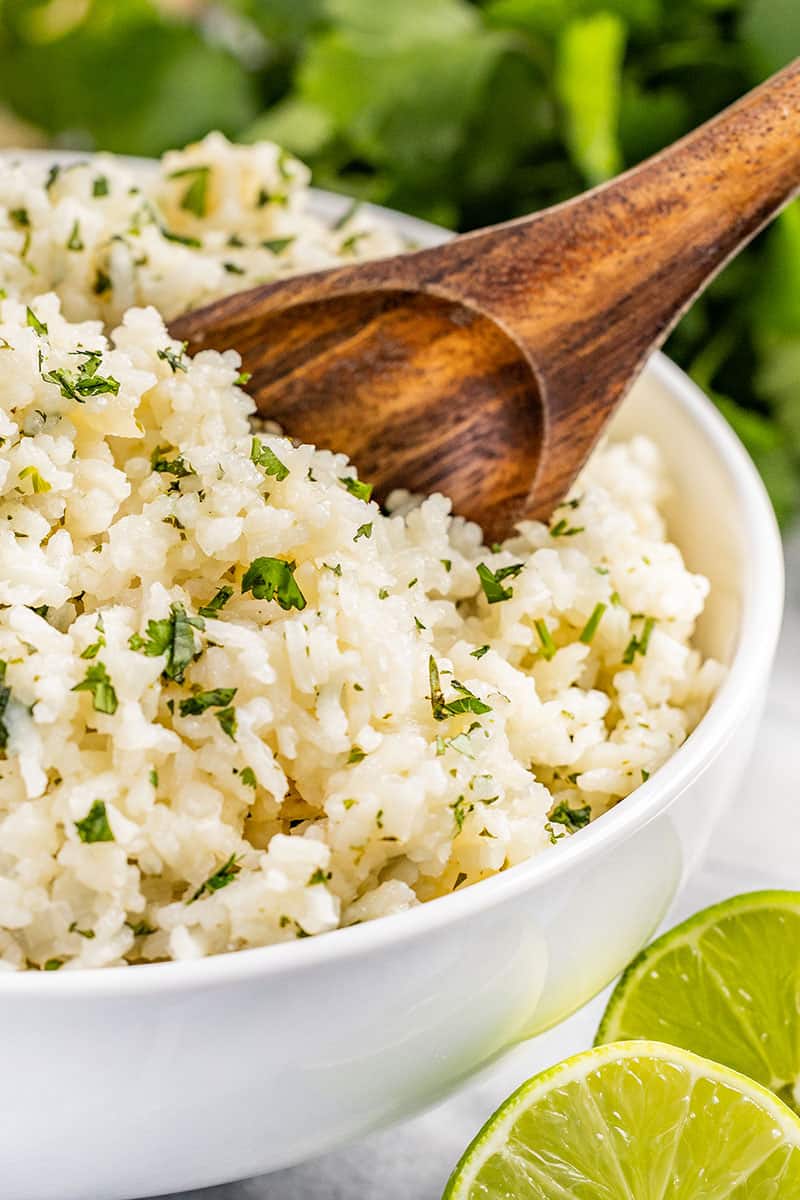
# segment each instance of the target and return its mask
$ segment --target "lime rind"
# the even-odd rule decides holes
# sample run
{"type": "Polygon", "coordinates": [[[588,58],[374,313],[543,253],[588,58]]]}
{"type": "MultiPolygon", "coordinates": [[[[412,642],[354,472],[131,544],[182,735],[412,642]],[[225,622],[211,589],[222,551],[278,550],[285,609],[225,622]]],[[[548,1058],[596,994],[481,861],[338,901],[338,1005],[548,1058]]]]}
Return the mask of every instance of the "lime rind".
{"type": "MultiPolygon", "coordinates": [[[[650,1041],[634,1041],[598,1046],[545,1071],[523,1084],[501,1105],[469,1145],[448,1182],[443,1200],[502,1200],[518,1192],[508,1190],[514,1182],[502,1181],[498,1189],[478,1177],[490,1160],[510,1162],[512,1175],[515,1159],[534,1182],[525,1195],[548,1197],[588,1195],[586,1191],[565,1190],[562,1184],[546,1177],[546,1168],[536,1161],[536,1146],[529,1159],[520,1153],[519,1136],[513,1149],[510,1144],[527,1114],[533,1122],[526,1135],[528,1144],[535,1138],[537,1121],[549,1117],[543,1106],[537,1115],[537,1106],[551,1093],[561,1100],[571,1084],[581,1084],[592,1076],[596,1088],[603,1068],[634,1069],[643,1064],[662,1080],[669,1068],[685,1072],[690,1084],[687,1099],[705,1088],[708,1095],[698,1111],[675,1123],[672,1143],[666,1146],[664,1160],[654,1166],[652,1143],[639,1144],[642,1168],[630,1164],[630,1155],[637,1155],[637,1129],[622,1130],[631,1141],[629,1161],[607,1154],[606,1161],[616,1162],[617,1178],[610,1180],[614,1191],[602,1192],[626,1200],[638,1200],[645,1196],[692,1196],[692,1170],[700,1183],[707,1168],[704,1159],[718,1163],[726,1148],[734,1160],[738,1153],[742,1163],[733,1162],[731,1178],[738,1182],[735,1188],[707,1194],[735,1197],[782,1196],[778,1188],[785,1177],[800,1181],[800,1120],[773,1092],[743,1075],[674,1046],[650,1041]],[[754,1130],[756,1113],[774,1123],[775,1130],[759,1131],[765,1151],[750,1161],[744,1158],[742,1130],[754,1130]],[[724,1126],[724,1108],[739,1105],[738,1125],[724,1126]],[[646,1191],[642,1179],[655,1169],[659,1176],[652,1190],[646,1191]],[[672,1175],[677,1174],[690,1190],[675,1191],[672,1175]],[[726,1100],[722,1107],[714,1090],[723,1090],[726,1100]],[[693,1140],[688,1157],[683,1142],[693,1140]],[[743,1120],[742,1111],[749,1105],[749,1111],[743,1120]],[[707,1125],[702,1119],[706,1111],[709,1115],[707,1125]]],[[[601,1099],[612,1104],[609,1113],[619,1125],[620,1113],[613,1107],[613,1095],[601,1099]]],[[[568,1137],[575,1126],[569,1121],[563,1123],[567,1141],[563,1151],[569,1154],[568,1137]]]]}
{"type": "Polygon", "coordinates": [[[627,968],[611,996],[595,1040],[595,1045],[631,1038],[650,1037],[690,1049],[740,1071],[773,1089],[796,1108],[800,1060],[800,1017],[797,1010],[800,993],[800,892],[774,890],[746,893],[702,910],[652,943],[627,968]]]}

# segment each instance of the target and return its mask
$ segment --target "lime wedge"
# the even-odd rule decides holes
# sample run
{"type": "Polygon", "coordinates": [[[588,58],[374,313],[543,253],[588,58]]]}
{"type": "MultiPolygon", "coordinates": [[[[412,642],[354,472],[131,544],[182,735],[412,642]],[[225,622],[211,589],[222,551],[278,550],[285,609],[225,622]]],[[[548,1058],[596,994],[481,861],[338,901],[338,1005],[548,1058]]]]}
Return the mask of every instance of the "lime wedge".
{"type": "Polygon", "coordinates": [[[639,955],[626,970],[609,1001],[595,1044],[628,1039],[651,1038],[677,1045],[740,1071],[770,1089],[797,1110],[800,1099],[800,892],[768,891],[741,895],[704,910],[667,933],[639,955]]]}
{"type": "Polygon", "coordinates": [[[469,1147],[448,1183],[444,1200],[783,1200],[800,1196],[800,1119],[769,1091],[738,1074],[678,1048],[651,1042],[629,1042],[602,1046],[568,1060],[526,1083],[503,1104],[469,1147]]]}

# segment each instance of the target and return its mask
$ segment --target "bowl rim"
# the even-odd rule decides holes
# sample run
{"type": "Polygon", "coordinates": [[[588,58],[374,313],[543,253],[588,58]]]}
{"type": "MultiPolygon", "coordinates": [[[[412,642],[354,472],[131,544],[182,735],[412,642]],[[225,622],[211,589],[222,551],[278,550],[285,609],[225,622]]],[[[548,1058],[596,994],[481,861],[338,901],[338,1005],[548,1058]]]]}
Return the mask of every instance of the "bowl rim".
{"type": "MultiPolygon", "coordinates": [[[[459,891],[437,898],[403,912],[296,941],[250,948],[194,959],[48,973],[33,971],[0,971],[0,996],[79,998],[170,993],[221,987],[312,970],[331,962],[341,962],[416,939],[535,888],[616,846],[663,813],[726,743],[751,705],[752,689],[773,659],[781,624],[784,593],[783,553],[779,530],[764,484],[738,437],[702,390],[672,361],[656,351],[642,372],[661,384],[690,419],[716,455],[731,483],[741,513],[742,541],[749,553],[741,585],[742,614],[737,644],[722,685],[696,728],[661,768],[635,790],[636,801],[620,803],[562,844],[556,852],[539,855],[459,891]]],[[[406,236],[427,246],[444,241],[451,235],[438,226],[377,205],[365,204],[366,210],[389,221],[406,236]]],[[[97,155],[43,150],[0,152],[0,160],[55,162],[85,161],[97,155]]],[[[352,198],[312,188],[312,210],[327,218],[340,216],[352,198]]],[[[131,165],[152,167],[152,161],[114,155],[131,165]]]]}

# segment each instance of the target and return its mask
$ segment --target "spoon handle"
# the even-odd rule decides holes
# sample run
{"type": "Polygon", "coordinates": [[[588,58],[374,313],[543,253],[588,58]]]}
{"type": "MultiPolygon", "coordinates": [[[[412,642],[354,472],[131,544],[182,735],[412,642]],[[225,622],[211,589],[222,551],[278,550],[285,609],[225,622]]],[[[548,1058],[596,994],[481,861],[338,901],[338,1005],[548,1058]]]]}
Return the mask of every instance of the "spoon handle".
{"type": "Polygon", "coordinates": [[[800,58],[730,108],[671,147],[609,183],[546,212],[466,235],[424,254],[430,270],[416,272],[430,291],[454,296],[491,315],[510,333],[528,356],[538,377],[545,419],[542,461],[546,476],[535,480],[536,504],[543,512],[563,491],[566,481],[558,474],[558,442],[569,443],[569,472],[574,473],[576,440],[582,444],[581,457],[587,457],[611,410],[629,387],[649,354],[660,345],[696,296],[722,268],[800,189],[800,58]]]}

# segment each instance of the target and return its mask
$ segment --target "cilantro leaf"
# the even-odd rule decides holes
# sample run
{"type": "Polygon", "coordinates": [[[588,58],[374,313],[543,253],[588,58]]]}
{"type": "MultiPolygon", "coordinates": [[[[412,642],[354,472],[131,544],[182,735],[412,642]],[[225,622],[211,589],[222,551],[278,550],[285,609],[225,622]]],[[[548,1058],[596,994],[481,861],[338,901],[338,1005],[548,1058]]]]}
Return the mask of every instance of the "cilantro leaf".
{"type": "Polygon", "coordinates": [[[211,167],[207,165],[197,165],[177,170],[171,173],[168,178],[173,179],[185,178],[190,181],[180,201],[180,208],[202,218],[207,214],[208,186],[211,167]]]}
{"type": "Polygon", "coordinates": [[[69,239],[67,240],[66,248],[71,251],[82,251],[85,247],[80,232],[80,225],[78,220],[76,219],[73,224],[69,239]]]}
{"type": "Polygon", "coordinates": [[[80,403],[84,403],[87,397],[106,394],[118,395],[120,386],[119,382],[112,376],[105,377],[97,374],[102,358],[101,351],[78,350],[73,353],[83,360],[76,371],[71,371],[66,368],[57,368],[41,373],[43,381],[58,386],[63,397],[73,399],[80,403]]]}
{"type": "Polygon", "coordinates": [[[252,562],[242,579],[242,593],[251,592],[256,599],[269,601],[275,599],[283,610],[297,609],[302,611],[306,606],[306,600],[294,578],[296,562],[270,557],[259,557],[252,562]]]}
{"type": "Polygon", "coordinates": [[[192,896],[188,903],[192,903],[206,893],[210,894],[222,889],[232,882],[241,869],[240,865],[235,854],[231,854],[227,861],[207,879],[200,886],[192,896]]]}
{"type": "Polygon", "coordinates": [[[88,844],[103,842],[111,842],[115,841],[107,816],[105,803],[101,800],[95,800],[85,817],[75,822],[75,826],[81,842],[88,844]]]}
{"type": "Polygon", "coordinates": [[[295,236],[289,236],[280,238],[268,239],[262,241],[261,246],[276,255],[280,255],[285,250],[295,241],[295,236]]]}
{"type": "Polygon", "coordinates": [[[231,740],[235,740],[237,731],[237,721],[235,709],[232,707],[227,707],[214,714],[223,731],[231,740]]]}
{"type": "Polygon", "coordinates": [[[8,746],[9,732],[7,727],[4,722],[4,717],[8,707],[11,697],[11,690],[9,686],[5,684],[5,680],[7,665],[5,661],[0,660],[0,751],[5,752],[8,746]]]}
{"type": "Polygon", "coordinates": [[[26,309],[26,325],[34,330],[38,336],[48,336],[48,327],[44,322],[40,321],[29,305],[26,309]]]}
{"type": "Polygon", "coordinates": [[[28,466],[19,471],[18,477],[21,481],[26,478],[30,478],[34,494],[43,494],[51,491],[51,485],[40,473],[34,466],[28,466]]]}
{"type": "Polygon", "coordinates": [[[523,563],[513,564],[493,571],[484,563],[480,563],[476,568],[484,594],[489,604],[493,604],[507,600],[513,597],[513,588],[502,587],[502,581],[507,578],[514,578],[525,568],[523,563]]]}
{"type": "Polygon", "coordinates": [[[70,690],[74,692],[91,691],[94,710],[101,713],[112,715],[116,712],[118,705],[117,695],[107,672],[105,665],[101,662],[96,662],[88,667],[84,679],[70,690]]]}
{"type": "Polygon", "coordinates": [[[655,619],[651,617],[646,618],[640,637],[635,635],[630,640],[623,654],[622,661],[624,665],[632,665],[637,654],[644,656],[647,654],[650,639],[655,623],[655,619]]]}
{"type": "Polygon", "coordinates": [[[206,605],[199,607],[198,612],[201,617],[206,618],[217,618],[220,611],[228,602],[233,595],[234,589],[227,585],[225,585],[219,589],[211,600],[206,605]]]}
{"type": "Polygon", "coordinates": [[[193,627],[202,630],[206,626],[202,618],[188,616],[183,605],[178,602],[171,604],[170,616],[164,619],[148,621],[145,638],[135,634],[129,644],[132,648],[152,657],[163,655],[167,658],[163,673],[166,678],[181,683],[183,679],[185,669],[195,657],[196,649],[193,627]]]}
{"type": "Polygon", "coordinates": [[[203,714],[209,707],[224,707],[228,705],[236,694],[237,688],[218,688],[199,692],[187,699],[181,701],[179,706],[181,716],[196,715],[203,714]]]}
{"type": "Polygon", "coordinates": [[[171,369],[173,374],[179,371],[187,372],[188,370],[184,360],[184,353],[188,344],[184,341],[180,352],[176,352],[172,347],[167,347],[157,350],[157,357],[161,360],[167,362],[171,369]]]}
{"type": "Polygon", "coordinates": [[[173,459],[165,457],[170,451],[170,446],[157,446],[151,456],[151,467],[154,472],[168,474],[179,478],[183,478],[194,474],[191,468],[187,467],[182,457],[178,456],[173,459]]]}
{"type": "Polygon", "coordinates": [[[564,825],[571,833],[589,824],[591,818],[591,809],[589,805],[577,808],[572,808],[562,801],[554,807],[548,815],[550,821],[564,825]]]}
{"type": "Polygon", "coordinates": [[[446,720],[450,716],[460,715],[469,712],[480,716],[491,711],[491,707],[477,697],[468,689],[456,680],[452,680],[454,688],[462,693],[456,700],[446,701],[442,690],[439,671],[434,656],[429,656],[429,665],[430,699],[434,719],[438,721],[446,720]]]}
{"type": "Polygon", "coordinates": [[[275,477],[279,481],[285,480],[290,474],[289,470],[274,453],[269,446],[263,444],[257,437],[253,437],[251,448],[251,461],[264,468],[267,475],[275,477]]]}
{"type": "Polygon", "coordinates": [[[373,489],[373,485],[359,481],[353,477],[340,477],[339,481],[346,489],[349,493],[357,498],[368,502],[371,497],[373,489]]]}

